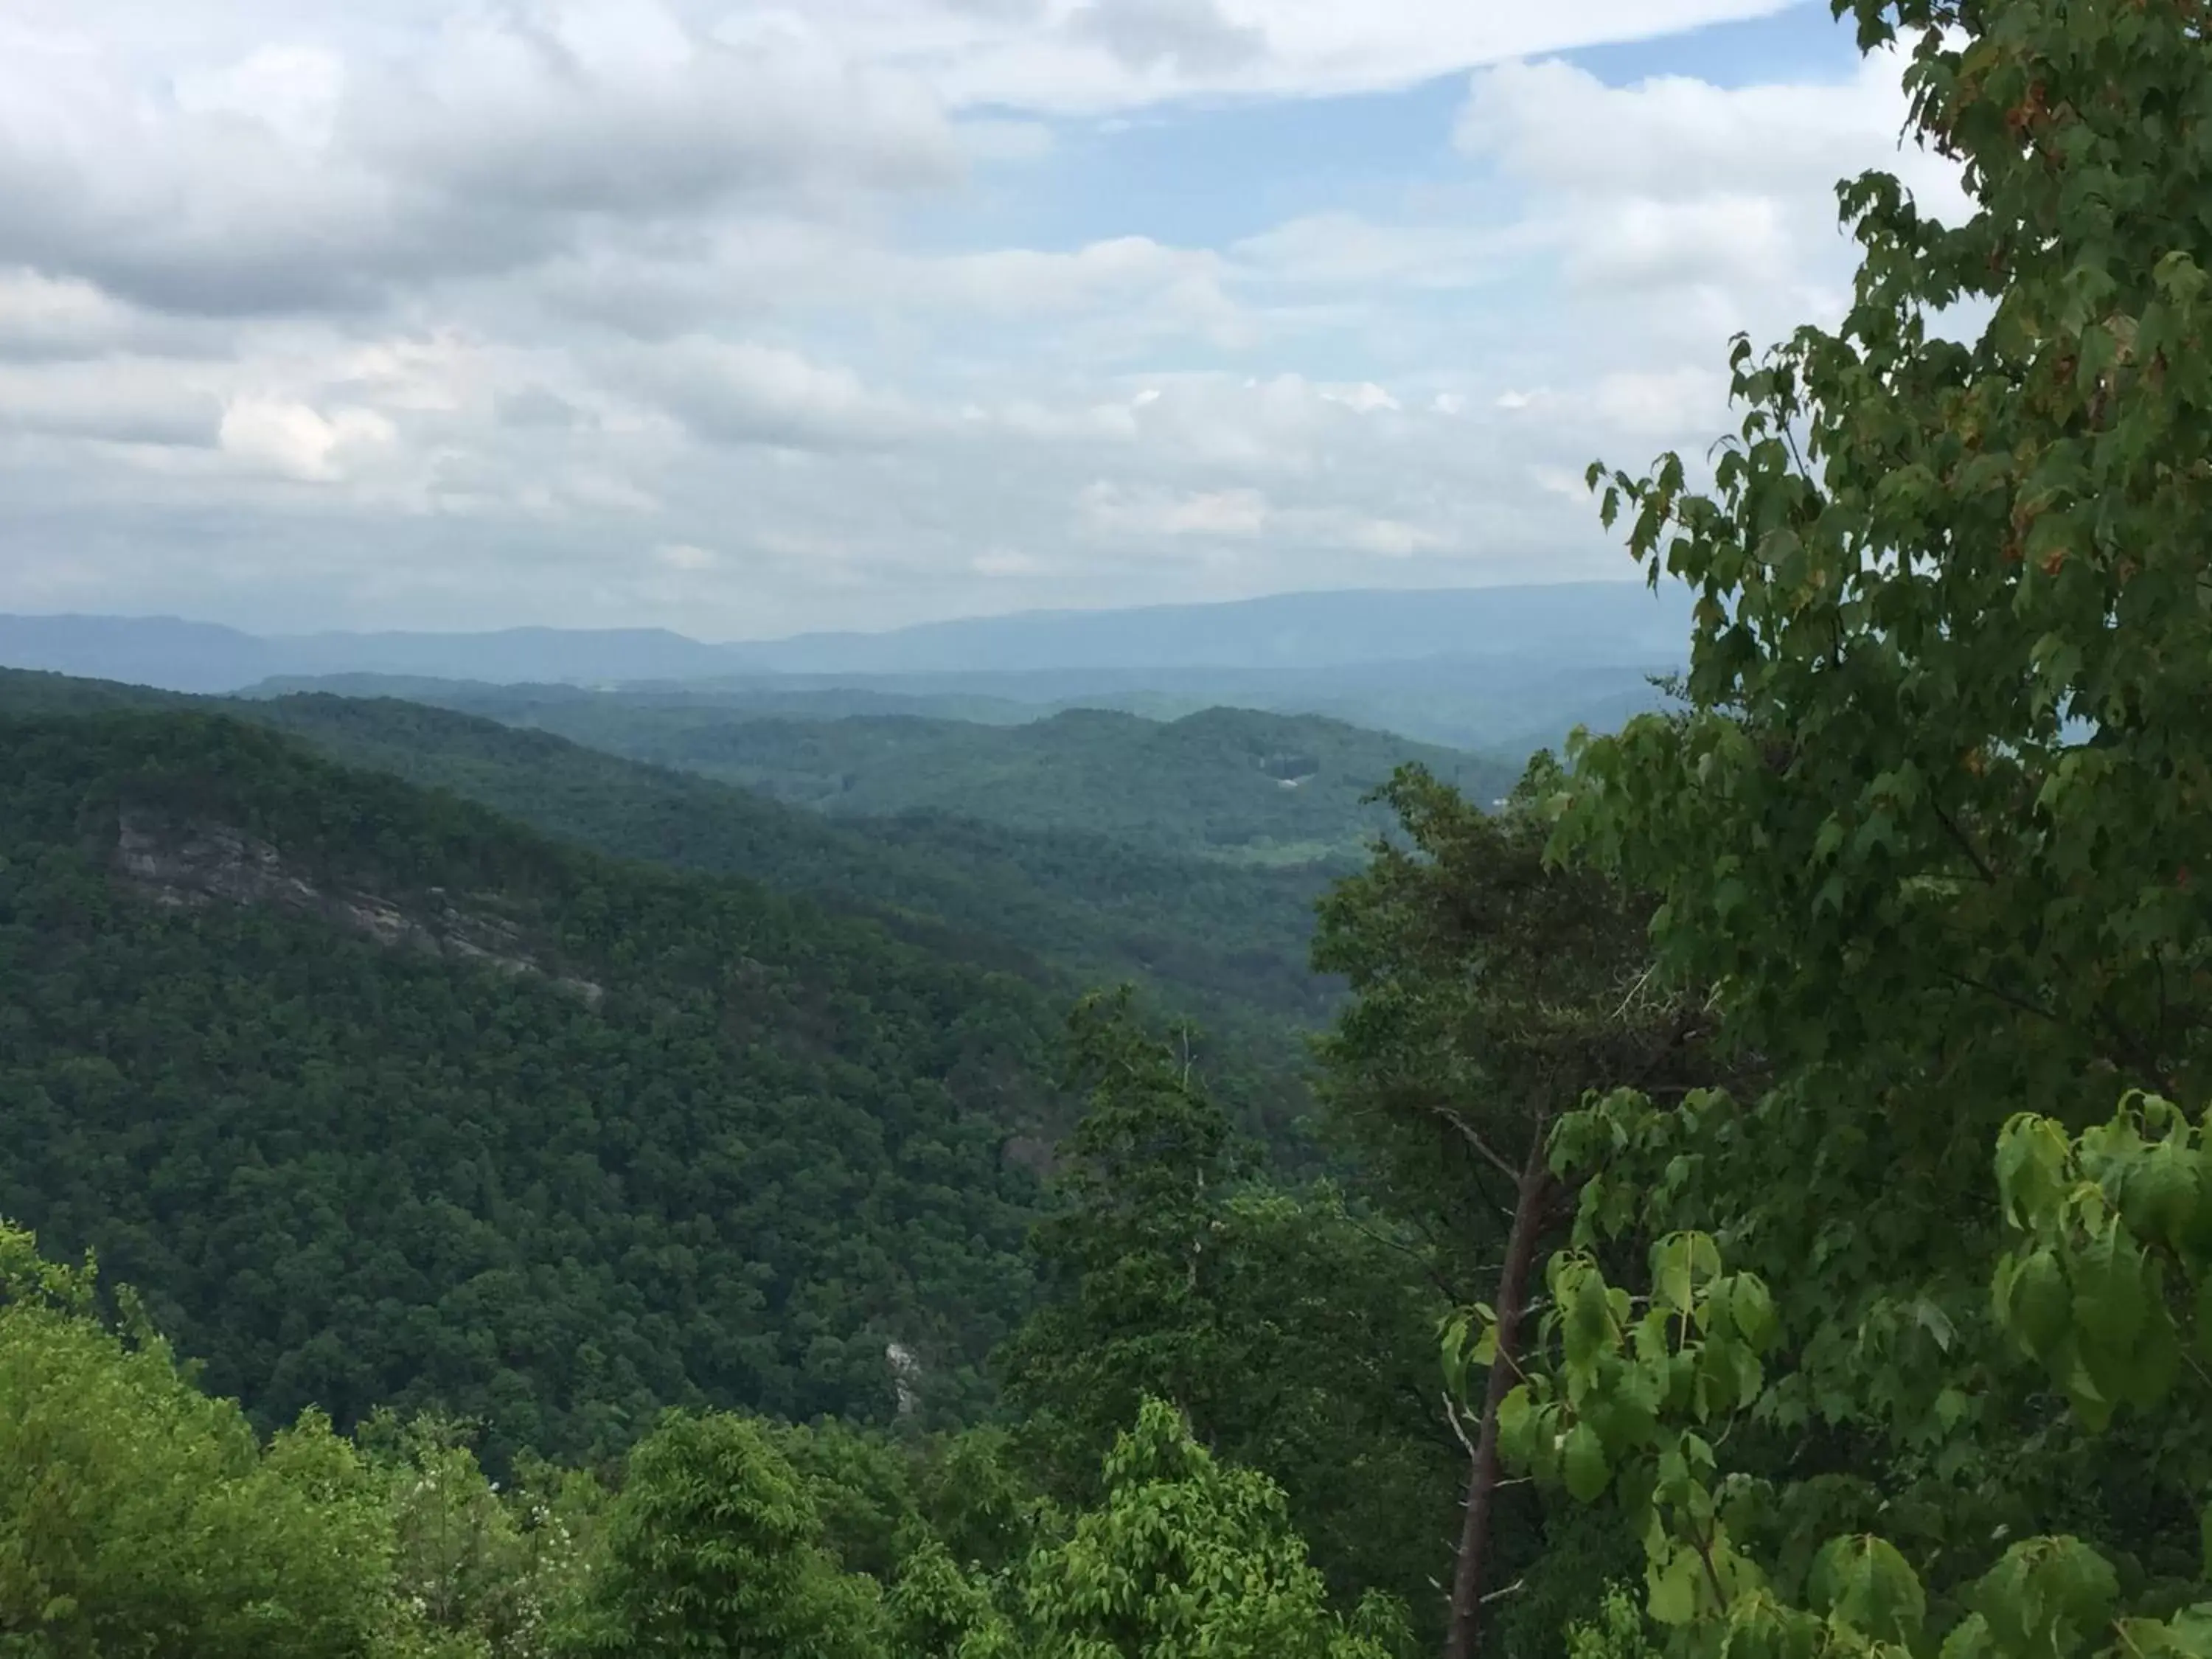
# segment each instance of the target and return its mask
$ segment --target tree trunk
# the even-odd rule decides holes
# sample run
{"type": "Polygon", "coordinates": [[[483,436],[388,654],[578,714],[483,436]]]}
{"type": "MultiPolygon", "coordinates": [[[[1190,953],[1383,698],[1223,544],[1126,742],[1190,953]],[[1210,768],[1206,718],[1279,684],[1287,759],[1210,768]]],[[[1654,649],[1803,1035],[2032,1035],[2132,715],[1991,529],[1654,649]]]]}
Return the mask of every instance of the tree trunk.
{"type": "Polygon", "coordinates": [[[1520,1328],[1527,1308],[1529,1276],[1555,1186],[1547,1160],[1547,1137],[1540,1121],[1534,1127],[1529,1153],[1519,1176],[1516,1206],[1495,1295],[1496,1350],[1488,1379],[1478,1437],[1473,1451],[1452,1593],[1445,1659],[1473,1659],[1480,1636],[1490,1540],[1500,1474],[1498,1444],[1499,1407],[1517,1380],[1520,1328]]]}

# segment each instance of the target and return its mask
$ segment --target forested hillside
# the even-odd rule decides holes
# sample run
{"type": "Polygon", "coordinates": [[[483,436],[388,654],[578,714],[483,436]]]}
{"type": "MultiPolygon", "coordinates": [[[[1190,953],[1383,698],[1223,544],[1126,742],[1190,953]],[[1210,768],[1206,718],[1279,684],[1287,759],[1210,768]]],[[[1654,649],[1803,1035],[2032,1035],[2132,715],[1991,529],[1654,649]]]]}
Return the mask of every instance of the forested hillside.
{"type": "Polygon", "coordinates": [[[615,856],[750,879],[875,918],[902,935],[1036,978],[1060,976],[1064,989],[1127,979],[1145,986],[1158,1007],[1192,1012],[1269,1079],[1264,1089],[1237,1091],[1250,1121],[1285,1132],[1285,1102],[1301,1099],[1297,1032],[1326,1019],[1341,986],[1307,969],[1313,905],[1341,866],[1247,866],[1148,852],[1085,830],[1015,830],[951,814],[919,813],[836,822],[712,780],[606,755],[553,736],[413,702],[307,695],[204,703],[137,687],[0,669],[0,712],[47,714],[101,708],[205,707],[289,732],[332,758],[471,799],[546,833],[615,856]]]}
{"type": "Polygon", "coordinates": [[[520,726],[544,726],[531,711],[546,704],[596,702],[612,699],[638,707],[708,709],[733,716],[806,720],[903,716],[990,724],[1020,725],[1059,710],[1041,702],[982,694],[776,679],[645,680],[606,688],[547,683],[491,684],[482,681],[368,673],[273,676],[239,690],[240,698],[260,699],[317,694],[363,700],[397,699],[484,715],[520,726]]]}
{"type": "Polygon", "coordinates": [[[763,718],[678,694],[580,694],[564,688],[447,687],[430,698],[496,720],[558,733],[593,748],[738,784],[793,805],[847,818],[931,811],[1026,830],[1088,832],[1153,853],[1244,865],[1294,865],[1359,857],[1389,815],[1364,803],[1400,763],[1419,763],[1484,801],[1504,794],[1519,767],[1316,718],[1216,708],[1165,722],[1107,710],[1073,709],[1018,726],[890,715],[813,720],[763,718]]]}
{"type": "Polygon", "coordinates": [[[486,1418],[495,1446],[576,1451],[620,1445],[661,1406],[693,1401],[879,1419],[895,1408],[888,1342],[915,1353],[928,1409],[957,1412],[979,1398],[975,1367],[1028,1302],[1021,1243],[1036,1185],[1006,1151],[1054,1118],[1046,1042],[1055,1017],[1035,988],[739,881],[673,874],[562,849],[471,806],[316,760],[266,732],[194,714],[0,720],[1,1208],[68,1251],[94,1246],[222,1390],[276,1422],[314,1402],[349,1422],[374,1405],[434,1401],[486,1418]]]}
{"type": "Polygon", "coordinates": [[[751,792],[669,769],[616,758],[541,732],[515,729],[414,703],[305,696],[239,704],[240,713],[293,732],[337,757],[455,791],[554,833],[621,856],[752,878],[778,888],[955,929],[975,952],[1017,949],[1085,981],[1135,976],[1158,984],[1174,1004],[1216,1018],[1262,1013],[1305,1021],[1326,1015],[1331,991],[1304,968],[1311,911],[1334,868],[1244,866],[1140,848],[1082,828],[1012,830],[954,812],[919,811],[836,823],[751,792]]]}

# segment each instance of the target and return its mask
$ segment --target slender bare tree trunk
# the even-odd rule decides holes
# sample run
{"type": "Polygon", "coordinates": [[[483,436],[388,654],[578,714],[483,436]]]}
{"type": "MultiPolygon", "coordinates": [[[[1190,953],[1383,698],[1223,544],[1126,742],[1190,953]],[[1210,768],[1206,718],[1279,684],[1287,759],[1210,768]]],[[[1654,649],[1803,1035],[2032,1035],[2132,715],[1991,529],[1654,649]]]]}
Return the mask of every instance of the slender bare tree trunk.
{"type": "Polygon", "coordinates": [[[1519,1176],[1516,1206],[1495,1294],[1496,1352],[1489,1376],[1477,1439],[1473,1450],[1451,1598],[1445,1659],[1473,1659],[1480,1637],[1491,1538],[1500,1470],[1498,1446],[1499,1407],[1519,1375],[1520,1330],[1528,1305],[1528,1281],[1555,1186],[1548,1164],[1545,1124],[1540,1121],[1532,1133],[1528,1155],[1519,1176]]]}

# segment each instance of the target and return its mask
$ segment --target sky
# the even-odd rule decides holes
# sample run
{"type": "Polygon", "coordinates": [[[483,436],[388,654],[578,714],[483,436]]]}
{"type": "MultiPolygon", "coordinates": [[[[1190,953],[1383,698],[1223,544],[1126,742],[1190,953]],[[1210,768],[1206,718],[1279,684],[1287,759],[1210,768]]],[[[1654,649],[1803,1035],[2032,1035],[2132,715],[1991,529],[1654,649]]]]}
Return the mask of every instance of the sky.
{"type": "Polygon", "coordinates": [[[1820,0],[9,0],[0,12],[0,611],[175,614],[259,630],[659,625],[724,640],[1040,608],[1207,600],[1298,589],[1456,586],[1633,576],[1581,483],[1591,459],[1638,468],[1668,447],[1701,455],[1727,427],[1727,345],[1839,317],[1853,267],[1832,185],[1870,166],[1897,172],[1934,212],[1959,211],[1954,176],[1899,138],[1906,110],[1893,58],[1863,58],[1820,0]]]}

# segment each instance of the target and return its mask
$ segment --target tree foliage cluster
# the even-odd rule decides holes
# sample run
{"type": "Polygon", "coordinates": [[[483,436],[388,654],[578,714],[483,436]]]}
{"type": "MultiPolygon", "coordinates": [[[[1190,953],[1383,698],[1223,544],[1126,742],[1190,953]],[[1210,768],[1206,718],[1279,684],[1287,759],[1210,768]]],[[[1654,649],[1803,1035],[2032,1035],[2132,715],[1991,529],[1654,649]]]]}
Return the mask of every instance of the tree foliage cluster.
{"type": "MultiPolygon", "coordinates": [[[[316,761],[264,731],[191,713],[99,713],[0,723],[9,828],[0,855],[7,1001],[5,1203],[60,1249],[91,1248],[131,1291],[123,1345],[98,1331],[88,1280],[70,1292],[70,1341],[122,1353],[171,1401],[202,1400],[149,1332],[176,1340],[228,1436],[406,1468],[384,1544],[401,1578],[441,1559],[428,1601],[503,1652],[545,1638],[549,1573],[570,1558],[593,1475],[557,1476],[550,1452],[619,1484],[666,1456],[754,1469],[759,1435],[807,1476],[804,1516],[762,1498],[792,1581],[774,1616],[878,1630],[894,1607],[935,1595],[1027,1653],[1048,1624],[1073,1643],[1092,1614],[1055,1612],[1030,1559],[1049,1540],[1073,1572],[1139,1547],[1151,1524],[1103,1473],[1116,1456],[1163,1502],[1221,1510],[1232,1540],[1130,1570],[1158,1604],[1130,1628],[1231,1629],[1249,1606],[1185,1607],[1173,1581],[1196,1560],[1237,1582],[1247,1560],[1290,1599],[1260,1627],[1328,1650],[1343,1616],[1386,1632],[1441,1561],[1451,1492],[1431,1403],[1427,1334],[1443,1304],[1404,1242],[1374,1233],[1331,1192],[1276,1188],[1198,1073],[1193,1037],[1149,1036],[1127,994],[1085,1006],[1064,1076],[1047,1062],[1033,989],[743,884],[668,874],[567,851],[456,800],[316,761]],[[360,939],[325,915],[191,891],[191,868],[133,878],[117,864],[123,822],[158,844],[230,833],[236,859],[275,858],[274,878],[410,915],[488,915],[540,973],[360,939]],[[1072,1091],[1091,1096],[1084,1123],[1059,1148],[1058,1218],[1021,1254],[1041,1194],[1000,1153],[1017,1132],[1048,1130],[1072,1091]],[[935,1468],[928,1434],[988,1410],[983,1355],[1027,1316],[992,1369],[1018,1409],[1010,1429],[971,1434],[935,1468]],[[1182,1274],[1178,1232],[1195,1231],[1206,1270],[1165,1302],[1142,1291],[1147,1259],[1182,1274]],[[902,1411],[892,1341],[921,1360],[919,1410],[902,1411]],[[888,1601],[921,1536],[945,1558],[888,1601]],[[655,1434],[627,1455],[672,1402],[692,1413],[655,1434]],[[483,1470],[515,1485],[494,1503],[483,1470]]],[[[572,1636],[619,1650],[669,1611],[609,1587],[627,1549],[654,1572],[708,1571],[663,1558],[670,1536],[727,1516],[666,1492],[625,1531],[611,1519],[590,1595],[563,1580],[572,1636]]],[[[76,1476],[91,1521],[107,1503],[76,1476]]]]}
{"type": "Polygon", "coordinates": [[[1074,1079],[1088,1088],[1088,1109],[1061,1148],[1054,1207],[1036,1230],[1042,1304],[996,1357],[1016,1447],[1046,1491],[1071,1504],[1095,1498],[1101,1459],[1148,1398],[1171,1401],[1215,1454],[1273,1480],[1332,1589],[1347,1608],[1373,1591],[1427,1615],[1452,1524],[1452,1443],[1437,1411],[1430,1334],[1446,1307],[1431,1253],[1331,1187],[1286,1188],[1232,1136],[1227,1118],[1193,1068],[1185,1036],[1149,1033],[1132,1016],[1127,1000],[1100,996],[1078,1007],[1069,1047],[1074,1079]]]}
{"type": "Polygon", "coordinates": [[[1502,1311],[1476,1308],[1447,1344],[1470,1378],[1513,1362],[1494,1412],[1509,1458],[1564,1503],[1592,1504],[1641,1546],[1646,1613],[1672,1654],[2070,1656],[2212,1651],[2203,1211],[2210,922],[2201,883],[2212,764],[2212,618],[2205,568],[2212,364],[2204,348],[2212,65],[2203,8],[2187,0],[1841,0],[1865,44],[1904,53],[1915,137],[1960,166],[1974,211],[1941,223],[1879,173],[1840,188],[1863,259],[1848,313],[1761,356],[1740,342],[1733,367],[1741,422],[1701,481],[1671,454],[1642,477],[1592,468],[1607,523],[1624,514],[1636,556],[1698,593],[1686,713],[1584,742],[1556,794],[1555,860],[1652,895],[1653,974],[1712,1009],[1720,1046],[1752,1069],[1666,1098],[1620,1075],[1559,1121],[1547,1155],[1577,1196],[1571,1231],[1548,1256],[1534,1343],[1511,1354],[1502,1311]]]}
{"type": "Polygon", "coordinates": [[[1368,1602],[1351,1619],[1337,1613],[1272,1481],[1218,1460],[1170,1406],[1148,1399],[1102,1461],[1093,1504],[1066,1510],[1030,1492],[989,1431],[895,1441],[834,1425],[797,1430],[741,1413],[670,1411],[623,1457],[610,1481],[526,1459],[511,1483],[490,1481],[451,1420],[378,1414],[348,1437],[314,1410],[264,1440],[234,1403],[208,1396],[127,1301],[120,1320],[101,1318],[94,1271],[42,1259],[30,1233],[0,1224],[0,1651],[54,1659],[130,1653],[204,1652],[304,1659],[586,1659],[586,1656],[696,1654],[842,1659],[1279,1653],[1297,1659],[1388,1659],[1402,1626],[1388,1604],[1368,1602]]]}

